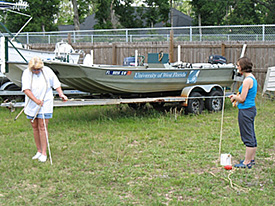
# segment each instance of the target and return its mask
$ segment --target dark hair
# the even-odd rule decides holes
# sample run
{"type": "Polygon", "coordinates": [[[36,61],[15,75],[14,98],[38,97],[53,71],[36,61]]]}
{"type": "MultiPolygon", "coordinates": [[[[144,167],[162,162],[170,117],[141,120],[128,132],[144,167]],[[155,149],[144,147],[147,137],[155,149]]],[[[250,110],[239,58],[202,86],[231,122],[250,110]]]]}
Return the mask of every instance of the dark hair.
{"type": "Polygon", "coordinates": [[[242,57],[237,60],[239,61],[237,61],[240,67],[242,72],[246,72],[251,73],[252,71],[253,64],[249,58],[247,57],[242,57]]]}

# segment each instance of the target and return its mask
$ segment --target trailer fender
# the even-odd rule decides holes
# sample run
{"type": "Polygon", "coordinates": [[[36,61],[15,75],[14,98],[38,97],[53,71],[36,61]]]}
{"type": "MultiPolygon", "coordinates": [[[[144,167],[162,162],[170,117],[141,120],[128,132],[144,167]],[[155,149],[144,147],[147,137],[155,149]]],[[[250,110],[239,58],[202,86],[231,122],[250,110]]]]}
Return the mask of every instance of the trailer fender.
{"type": "Polygon", "coordinates": [[[223,89],[220,85],[216,84],[211,84],[209,85],[195,85],[183,88],[181,94],[182,97],[186,97],[186,101],[183,104],[183,106],[187,106],[188,104],[188,98],[190,94],[194,91],[196,91],[202,94],[208,94],[213,90],[218,90],[223,91],[223,89]]]}
{"type": "Polygon", "coordinates": [[[11,86],[16,85],[12,82],[10,81],[8,82],[7,82],[2,85],[1,84],[0,91],[5,91],[6,90],[11,86]]]}

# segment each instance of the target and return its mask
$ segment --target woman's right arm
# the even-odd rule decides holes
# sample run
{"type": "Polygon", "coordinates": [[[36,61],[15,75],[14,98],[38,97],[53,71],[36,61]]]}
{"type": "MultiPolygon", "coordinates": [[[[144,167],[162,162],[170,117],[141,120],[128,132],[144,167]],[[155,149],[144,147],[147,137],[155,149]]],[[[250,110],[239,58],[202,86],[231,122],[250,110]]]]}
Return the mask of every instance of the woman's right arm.
{"type": "Polygon", "coordinates": [[[30,89],[25,89],[23,92],[33,101],[38,105],[42,105],[41,106],[43,105],[43,101],[40,100],[36,98],[33,94],[30,89]]]}

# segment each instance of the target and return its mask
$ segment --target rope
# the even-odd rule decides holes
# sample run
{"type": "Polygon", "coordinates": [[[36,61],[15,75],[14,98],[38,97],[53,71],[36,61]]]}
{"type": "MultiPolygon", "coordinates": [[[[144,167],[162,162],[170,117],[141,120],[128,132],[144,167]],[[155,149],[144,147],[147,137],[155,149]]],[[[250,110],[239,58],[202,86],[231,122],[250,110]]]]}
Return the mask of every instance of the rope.
{"type": "MultiPolygon", "coordinates": [[[[48,83],[43,71],[43,70],[40,71],[42,72],[46,85],[45,91],[42,101],[44,101],[47,91],[48,87],[48,83]]],[[[31,121],[32,122],[34,122],[34,120],[37,116],[42,106],[43,105],[39,105],[39,108],[37,110],[35,115],[31,121]]]]}
{"type": "Polygon", "coordinates": [[[46,126],[44,112],[42,112],[43,120],[43,122],[45,130],[46,137],[48,150],[49,152],[50,162],[52,166],[52,160],[50,147],[48,135],[48,131],[46,126]]]}
{"type": "Polygon", "coordinates": [[[215,177],[222,179],[228,182],[229,182],[231,188],[237,191],[238,193],[243,192],[247,193],[248,192],[252,189],[248,188],[244,188],[232,182],[231,178],[229,177],[233,174],[234,170],[231,170],[228,175],[228,179],[221,177],[216,176],[213,172],[208,172],[215,177]]]}
{"type": "Polygon", "coordinates": [[[221,153],[222,141],[223,127],[223,122],[224,112],[225,98],[225,92],[224,90],[223,101],[222,109],[221,124],[220,135],[219,150],[219,158],[220,160],[221,153]]]}
{"type": "MultiPolygon", "coordinates": [[[[245,192],[246,193],[250,191],[249,187],[247,190],[247,188],[243,188],[240,186],[232,182],[232,179],[229,177],[233,174],[234,170],[233,168],[229,173],[227,177],[229,179],[226,179],[222,177],[219,177],[222,179],[230,183],[231,188],[235,190],[239,193],[241,192],[245,192]]],[[[225,91],[224,89],[223,102],[222,108],[221,123],[220,135],[219,148],[219,163],[220,161],[222,147],[222,143],[223,127],[224,113],[225,97],[226,97],[225,95],[225,91]]],[[[212,172],[208,172],[212,175],[216,177],[218,177],[212,172]]],[[[234,106],[233,104],[232,106],[234,106]]]]}

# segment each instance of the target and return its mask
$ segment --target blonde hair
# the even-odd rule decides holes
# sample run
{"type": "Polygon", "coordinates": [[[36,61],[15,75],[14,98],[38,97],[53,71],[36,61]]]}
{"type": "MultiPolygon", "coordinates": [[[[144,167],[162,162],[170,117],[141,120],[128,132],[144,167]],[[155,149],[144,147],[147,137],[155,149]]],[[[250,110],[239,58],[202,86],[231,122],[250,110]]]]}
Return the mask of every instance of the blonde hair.
{"type": "Polygon", "coordinates": [[[42,69],[44,66],[44,64],[40,57],[34,57],[29,61],[28,66],[30,71],[32,71],[34,69],[42,69]]]}

